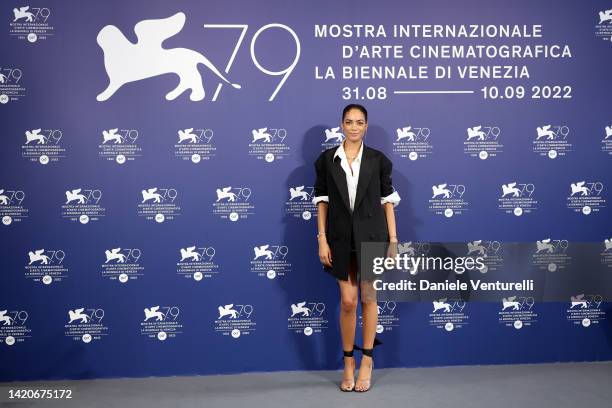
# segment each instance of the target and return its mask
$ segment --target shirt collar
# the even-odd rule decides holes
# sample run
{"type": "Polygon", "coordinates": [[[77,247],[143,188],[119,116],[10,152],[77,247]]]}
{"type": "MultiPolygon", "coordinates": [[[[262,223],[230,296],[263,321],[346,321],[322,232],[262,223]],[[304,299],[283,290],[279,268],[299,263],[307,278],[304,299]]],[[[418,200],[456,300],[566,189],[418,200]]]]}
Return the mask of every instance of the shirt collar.
{"type": "MultiPolygon", "coordinates": [[[[335,154],[334,155],[334,159],[339,156],[341,160],[346,160],[346,153],[344,149],[344,141],[343,141],[336,150],[335,154]]],[[[359,162],[360,162],[362,157],[364,144],[362,140],[358,154],[354,161],[359,162]]]]}

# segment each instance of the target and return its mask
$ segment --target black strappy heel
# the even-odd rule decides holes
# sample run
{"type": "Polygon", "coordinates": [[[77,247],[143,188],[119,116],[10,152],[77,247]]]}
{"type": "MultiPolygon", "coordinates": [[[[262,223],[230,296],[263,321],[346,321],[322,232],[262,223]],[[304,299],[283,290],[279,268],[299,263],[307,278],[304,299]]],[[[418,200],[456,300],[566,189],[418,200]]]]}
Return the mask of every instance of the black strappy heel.
{"type": "MultiPolygon", "coordinates": [[[[362,351],[362,354],[369,357],[373,359],[373,349],[377,346],[382,344],[382,342],[376,338],[375,337],[374,342],[374,343],[372,348],[366,349],[360,347],[356,345],[355,344],[354,349],[358,349],[358,350],[362,351]]],[[[366,392],[370,390],[371,386],[371,375],[370,378],[366,380],[356,380],[358,381],[367,382],[367,388],[363,390],[358,390],[354,387],[353,387],[355,392],[366,392]]],[[[374,364],[372,359],[372,365],[371,369],[373,370],[373,368],[374,364]]]]}
{"type": "MultiPolygon", "coordinates": [[[[344,392],[350,392],[354,391],[355,386],[354,373],[354,368],[353,371],[353,377],[352,386],[349,388],[344,388],[343,385],[347,379],[343,378],[342,382],[340,386],[340,390],[344,392]]],[[[354,351],[355,348],[349,351],[344,351],[343,349],[343,353],[344,357],[347,357],[354,358],[354,351]]]]}

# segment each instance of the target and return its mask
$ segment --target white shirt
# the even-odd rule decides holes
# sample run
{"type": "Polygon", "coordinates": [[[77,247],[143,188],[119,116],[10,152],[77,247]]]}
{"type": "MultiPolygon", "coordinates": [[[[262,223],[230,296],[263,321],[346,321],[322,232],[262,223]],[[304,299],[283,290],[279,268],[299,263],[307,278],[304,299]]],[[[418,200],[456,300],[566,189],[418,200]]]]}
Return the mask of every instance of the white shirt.
{"type": "MultiPolygon", "coordinates": [[[[349,167],[349,165],[344,148],[344,141],[338,148],[335,153],[334,158],[339,157],[341,161],[340,164],[346,175],[350,207],[351,211],[354,211],[354,206],[360,170],[360,166],[363,152],[363,142],[362,142],[357,156],[353,161],[349,167]]],[[[391,202],[394,207],[398,205],[401,199],[398,193],[395,190],[393,193],[385,197],[381,197],[381,205],[387,202],[391,202]]],[[[329,202],[329,196],[319,196],[313,198],[313,204],[316,206],[318,202],[329,202]]]]}

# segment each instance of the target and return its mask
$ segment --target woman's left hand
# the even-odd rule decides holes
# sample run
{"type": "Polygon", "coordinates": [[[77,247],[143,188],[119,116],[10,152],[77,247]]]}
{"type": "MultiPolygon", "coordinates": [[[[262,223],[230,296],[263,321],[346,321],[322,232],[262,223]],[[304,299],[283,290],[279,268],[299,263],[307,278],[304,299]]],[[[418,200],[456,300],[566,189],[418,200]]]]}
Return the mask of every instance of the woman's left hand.
{"type": "Polygon", "coordinates": [[[392,239],[394,240],[390,240],[387,252],[387,257],[390,258],[394,258],[397,256],[398,252],[398,243],[397,239],[392,239]]]}

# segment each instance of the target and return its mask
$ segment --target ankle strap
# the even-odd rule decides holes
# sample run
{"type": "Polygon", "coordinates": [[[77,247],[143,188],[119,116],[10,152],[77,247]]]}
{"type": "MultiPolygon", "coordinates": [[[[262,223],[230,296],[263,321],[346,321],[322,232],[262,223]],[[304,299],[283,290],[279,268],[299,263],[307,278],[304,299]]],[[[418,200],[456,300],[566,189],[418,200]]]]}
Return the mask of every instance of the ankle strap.
{"type": "Polygon", "coordinates": [[[371,357],[373,356],[373,350],[375,347],[383,344],[379,339],[375,338],[373,343],[373,347],[368,349],[365,349],[360,347],[356,345],[354,345],[354,349],[361,350],[364,356],[365,355],[371,357]]]}
{"type": "Polygon", "coordinates": [[[373,357],[373,348],[369,349],[364,349],[362,348],[361,350],[363,354],[363,355],[371,357],[373,357]]]}
{"type": "Polygon", "coordinates": [[[353,357],[354,355],[354,349],[349,351],[344,351],[343,349],[343,353],[344,357],[353,357]]]}

